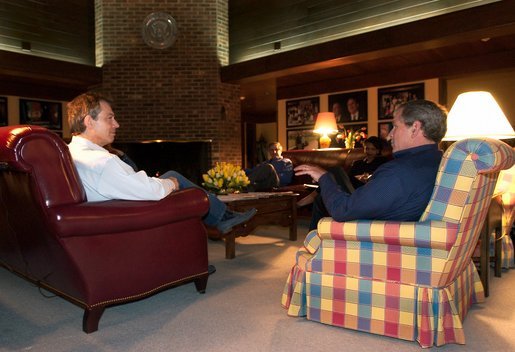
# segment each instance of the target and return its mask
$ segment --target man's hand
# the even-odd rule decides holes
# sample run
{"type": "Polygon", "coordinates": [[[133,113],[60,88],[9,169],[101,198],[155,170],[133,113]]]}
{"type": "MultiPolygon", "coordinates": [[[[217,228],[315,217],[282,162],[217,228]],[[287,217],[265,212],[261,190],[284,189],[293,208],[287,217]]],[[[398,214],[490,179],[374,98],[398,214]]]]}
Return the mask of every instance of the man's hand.
{"type": "Polygon", "coordinates": [[[179,183],[177,179],[178,178],[172,177],[167,178],[172,181],[174,185],[173,191],[175,191],[179,190],[179,183]]]}
{"type": "Polygon", "coordinates": [[[326,170],[317,166],[304,164],[296,167],[295,166],[294,172],[295,170],[295,175],[299,176],[302,175],[310,175],[314,182],[318,182],[319,178],[327,172],[326,170]]]}

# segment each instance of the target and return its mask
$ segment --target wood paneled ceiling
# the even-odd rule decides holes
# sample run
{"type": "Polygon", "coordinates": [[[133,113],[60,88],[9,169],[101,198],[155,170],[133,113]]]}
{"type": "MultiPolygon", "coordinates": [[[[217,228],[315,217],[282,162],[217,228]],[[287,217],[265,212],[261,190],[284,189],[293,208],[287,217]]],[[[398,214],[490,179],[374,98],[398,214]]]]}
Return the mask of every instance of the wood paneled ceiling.
{"type": "Polygon", "coordinates": [[[223,67],[221,73],[222,81],[241,85],[242,105],[242,114],[249,116],[275,117],[277,112],[277,100],[384,85],[431,78],[452,78],[474,73],[515,67],[515,1],[503,1],[359,35],[223,67]]]}

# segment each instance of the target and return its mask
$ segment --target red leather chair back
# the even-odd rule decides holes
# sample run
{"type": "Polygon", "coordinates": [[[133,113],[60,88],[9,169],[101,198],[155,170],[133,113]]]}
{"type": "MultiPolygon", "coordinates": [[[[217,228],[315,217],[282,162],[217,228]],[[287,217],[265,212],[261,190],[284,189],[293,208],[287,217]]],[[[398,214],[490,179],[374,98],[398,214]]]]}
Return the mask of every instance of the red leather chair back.
{"type": "MultiPolygon", "coordinates": [[[[0,128],[0,160],[3,170],[26,173],[31,180],[32,190],[35,194],[39,194],[42,203],[47,207],[78,203],[86,201],[86,194],[72,160],[67,146],[61,138],[47,129],[37,126],[25,126],[10,126],[0,128]]],[[[14,184],[7,187],[14,187],[14,184]]]]}

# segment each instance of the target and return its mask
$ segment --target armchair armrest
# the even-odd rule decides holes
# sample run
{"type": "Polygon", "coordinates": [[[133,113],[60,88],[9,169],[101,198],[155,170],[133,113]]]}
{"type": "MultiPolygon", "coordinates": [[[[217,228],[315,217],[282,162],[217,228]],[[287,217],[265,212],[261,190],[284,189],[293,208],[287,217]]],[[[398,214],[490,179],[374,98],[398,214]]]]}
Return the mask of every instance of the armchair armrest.
{"type": "Polygon", "coordinates": [[[382,243],[386,244],[437,249],[450,250],[455,243],[458,231],[458,224],[442,221],[430,220],[432,221],[414,222],[382,221],[376,220],[360,220],[344,222],[337,222],[330,218],[323,218],[318,225],[318,232],[321,239],[382,243]]]}
{"type": "Polygon", "coordinates": [[[56,232],[61,237],[103,234],[145,229],[160,226],[178,221],[196,217],[201,218],[207,213],[209,206],[208,198],[204,191],[195,188],[191,188],[169,194],[168,196],[159,201],[137,201],[113,200],[102,202],[86,202],[75,205],[60,206],[48,209],[48,218],[56,232]]]}

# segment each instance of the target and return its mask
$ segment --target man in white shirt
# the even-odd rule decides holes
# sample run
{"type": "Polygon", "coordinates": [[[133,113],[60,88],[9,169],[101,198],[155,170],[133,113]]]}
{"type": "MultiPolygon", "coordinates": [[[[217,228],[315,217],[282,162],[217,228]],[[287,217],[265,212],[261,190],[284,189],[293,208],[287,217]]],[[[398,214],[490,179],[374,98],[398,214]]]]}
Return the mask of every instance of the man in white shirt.
{"type": "MultiPolygon", "coordinates": [[[[112,110],[109,100],[97,93],[85,93],[72,100],[68,105],[68,120],[73,137],[69,145],[70,152],[86,192],[88,201],[103,201],[112,199],[135,200],[160,200],[176,190],[193,187],[199,187],[175,171],[170,171],[164,174],[160,178],[150,177],[143,171],[135,172],[133,168],[103,147],[113,143],[119,125],[112,110]]],[[[255,215],[256,209],[241,213],[232,212],[214,195],[207,192],[210,204],[209,212],[203,220],[207,226],[216,226],[220,232],[227,233],[235,226],[245,223],[255,215]]]]}

